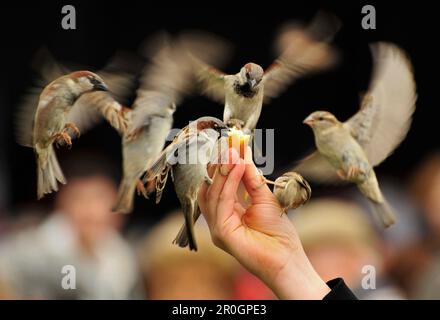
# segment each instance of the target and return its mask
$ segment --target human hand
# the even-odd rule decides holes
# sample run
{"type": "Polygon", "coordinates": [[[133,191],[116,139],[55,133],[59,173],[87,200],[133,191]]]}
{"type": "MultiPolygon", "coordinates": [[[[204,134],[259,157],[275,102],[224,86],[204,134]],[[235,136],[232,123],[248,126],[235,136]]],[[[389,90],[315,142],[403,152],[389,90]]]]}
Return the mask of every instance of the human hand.
{"type": "MultiPolygon", "coordinates": [[[[265,183],[253,162],[241,159],[235,149],[229,149],[229,162],[212,166],[208,169],[213,178],[212,185],[203,184],[199,193],[199,205],[208,223],[214,244],[231,254],[246,268],[266,283],[280,299],[322,299],[330,290],[311,265],[304,251],[296,231],[293,225],[286,215],[279,216],[282,210],[276,198],[265,183]],[[244,207],[240,202],[237,196],[237,191],[241,180],[252,202],[248,207],[244,207]]],[[[244,159],[252,159],[249,147],[244,159]]]]}

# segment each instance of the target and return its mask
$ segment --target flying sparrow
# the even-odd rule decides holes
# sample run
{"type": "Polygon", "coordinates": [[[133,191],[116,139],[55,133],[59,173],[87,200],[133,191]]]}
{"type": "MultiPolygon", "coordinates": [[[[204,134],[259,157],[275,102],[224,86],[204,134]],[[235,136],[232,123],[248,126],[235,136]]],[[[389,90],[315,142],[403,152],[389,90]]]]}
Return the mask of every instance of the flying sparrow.
{"type": "Polygon", "coordinates": [[[382,194],[373,168],[387,158],[405,137],[410,127],[412,115],[415,109],[416,95],[416,89],[411,64],[405,53],[395,45],[388,43],[378,43],[371,46],[374,64],[373,74],[369,90],[362,100],[360,110],[346,122],[341,122],[331,113],[323,111],[314,112],[305,119],[304,123],[310,126],[314,133],[317,151],[301,162],[294,170],[317,182],[332,182],[339,178],[356,184],[363,195],[369,199],[385,227],[392,225],[395,221],[395,215],[382,194]]]}
{"type": "Polygon", "coordinates": [[[132,212],[135,189],[146,198],[152,184],[145,188],[140,179],[143,173],[149,169],[162,150],[172,127],[174,112],[185,96],[191,93],[194,86],[193,75],[189,58],[185,53],[189,50],[193,51],[197,50],[203,58],[213,63],[217,63],[223,52],[222,47],[218,41],[201,34],[189,33],[184,35],[185,43],[178,38],[172,42],[166,34],[160,34],[148,42],[144,51],[144,56],[150,60],[149,64],[144,68],[136,98],[131,109],[125,113],[128,123],[128,129],[122,140],[123,162],[123,177],[119,188],[117,201],[114,210],[123,213],[132,212]]]}
{"type": "Polygon", "coordinates": [[[237,74],[227,75],[199,59],[193,59],[194,68],[203,93],[224,105],[223,121],[229,126],[241,129],[248,133],[256,127],[261,111],[263,103],[277,96],[290,84],[302,76],[330,67],[336,60],[336,53],[326,42],[337,30],[340,26],[332,25],[333,21],[320,14],[309,27],[305,28],[298,27],[286,28],[278,35],[279,58],[273,62],[265,72],[260,65],[251,62],[244,65],[237,74]],[[323,28],[331,35],[323,39],[323,28]]]}
{"type": "MultiPolygon", "coordinates": [[[[22,131],[21,137],[32,137],[31,141],[20,140],[26,145],[34,148],[37,158],[38,189],[37,194],[39,200],[46,194],[58,189],[57,181],[64,184],[66,181],[59,165],[52,144],[65,145],[72,145],[70,131],[79,136],[80,131],[71,115],[72,110],[76,108],[86,109],[95,108],[111,121],[116,121],[115,126],[123,127],[123,120],[119,121],[120,109],[111,104],[102,104],[104,96],[94,97],[93,93],[100,91],[108,91],[107,87],[101,77],[89,71],[76,71],[55,80],[45,87],[40,95],[35,113],[33,112],[34,106],[28,106],[26,117],[34,116],[32,128],[21,127],[17,128],[22,131]]],[[[105,96],[112,101],[114,100],[109,96],[105,96]]]]}

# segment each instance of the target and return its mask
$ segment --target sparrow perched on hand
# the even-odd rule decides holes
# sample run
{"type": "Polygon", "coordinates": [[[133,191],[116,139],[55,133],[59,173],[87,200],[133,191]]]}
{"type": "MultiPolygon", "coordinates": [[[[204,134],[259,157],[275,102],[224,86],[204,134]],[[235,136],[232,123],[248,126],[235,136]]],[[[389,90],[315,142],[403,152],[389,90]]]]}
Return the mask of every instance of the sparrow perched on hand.
{"type": "Polygon", "coordinates": [[[132,109],[125,113],[128,120],[128,129],[122,140],[123,162],[123,177],[119,188],[117,201],[113,210],[122,213],[128,213],[132,211],[133,207],[135,189],[146,197],[149,192],[149,185],[146,189],[140,179],[143,173],[147,171],[163,149],[168,135],[171,129],[173,121],[173,114],[176,109],[176,105],[180,104],[184,97],[191,92],[193,85],[192,79],[193,75],[188,56],[184,54],[189,50],[194,51],[196,47],[205,60],[212,62],[218,62],[219,57],[223,52],[220,43],[214,39],[208,38],[200,34],[186,34],[184,43],[178,39],[171,42],[164,33],[147,43],[148,50],[144,50],[144,55],[152,61],[143,71],[139,89],[132,109]],[[213,48],[219,48],[214,52],[210,52],[213,48]]]}
{"type": "Polygon", "coordinates": [[[283,210],[282,213],[287,214],[288,209],[295,209],[307,202],[311,196],[311,188],[307,181],[299,174],[295,172],[288,172],[280,176],[273,182],[269,180],[265,179],[265,183],[273,184],[274,186],[273,192],[280,204],[283,210]]]}
{"type": "Polygon", "coordinates": [[[388,227],[395,222],[395,215],[381,193],[373,167],[381,163],[400,143],[406,135],[410,127],[412,115],[415,109],[416,89],[410,61],[402,50],[390,43],[379,43],[371,46],[374,65],[372,80],[368,91],[362,100],[360,110],[346,122],[340,122],[331,113],[323,111],[314,112],[305,119],[304,123],[310,126],[314,133],[317,150],[294,169],[314,181],[323,182],[334,181],[338,176],[343,180],[356,184],[363,195],[367,197],[373,205],[384,226],[388,227]]]}
{"type": "Polygon", "coordinates": [[[226,134],[229,130],[223,122],[216,118],[210,117],[202,117],[197,120],[192,122],[178,133],[172,143],[166,147],[147,173],[146,177],[143,181],[149,181],[154,180],[156,184],[156,203],[159,203],[170,171],[177,196],[181,204],[185,219],[184,224],[173,242],[181,247],[189,246],[190,250],[198,250],[193,232],[193,226],[200,215],[200,210],[197,203],[198,192],[201,185],[205,182],[211,185],[212,181],[207,171],[207,166],[211,159],[218,140],[221,136],[226,134]]]}
{"type": "Polygon", "coordinates": [[[322,14],[307,28],[297,27],[283,30],[278,37],[278,44],[281,55],[265,72],[260,65],[251,62],[244,65],[238,73],[233,75],[227,75],[198,59],[193,59],[196,75],[201,85],[202,92],[225,106],[223,120],[227,125],[236,127],[249,133],[256,127],[263,103],[279,95],[288,85],[301,76],[324,69],[334,64],[336,56],[335,52],[325,41],[333,36],[338,28],[330,23],[330,19],[324,19],[322,14]],[[322,29],[331,34],[323,40],[322,29]]]}

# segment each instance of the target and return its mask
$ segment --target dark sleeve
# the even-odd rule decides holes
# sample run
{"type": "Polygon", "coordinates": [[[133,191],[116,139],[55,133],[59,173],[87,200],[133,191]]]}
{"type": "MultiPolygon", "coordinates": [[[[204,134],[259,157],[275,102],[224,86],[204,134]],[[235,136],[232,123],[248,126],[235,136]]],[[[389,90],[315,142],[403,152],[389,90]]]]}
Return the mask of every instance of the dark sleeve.
{"type": "Polygon", "coordinates": [[[337,278],[327,282],[327,285],[330,287],[331,291],[322,299],[325,300],[358,300],[357,298],[353,293],[347,286],[342,278],[337,278]]]}

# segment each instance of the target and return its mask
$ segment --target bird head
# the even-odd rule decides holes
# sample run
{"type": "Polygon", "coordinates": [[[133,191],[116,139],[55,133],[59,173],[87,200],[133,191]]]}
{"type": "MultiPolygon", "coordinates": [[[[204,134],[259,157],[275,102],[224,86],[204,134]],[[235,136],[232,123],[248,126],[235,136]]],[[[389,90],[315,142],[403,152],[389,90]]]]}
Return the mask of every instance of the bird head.
{"type": "Polygon", "coordinates": [[[241,85],[245,85],[247,84],[251,90],[258,86],[262,79],[264,74],[264,72],[263,68],[259,65],[254,63],[246,63],[241,69],[239,74],[241,85]]]}
{"type": "Polygon", "coordinates": [[[339,124],[339,122],[336,117],[332,114],[328,112],[324,111],[316,111],[309,115],[303,122],[303,123],[308,125],[316,132],[330,128],[339,124]]]}
{"type": "Polygon", "coordinates": [[[96,74],[89,71],[77,71],[70,74],[69,77],[72,81],[73,80],[77,87],[79,92],[82,93],[94,91],[109,91],[107,86],[101,77],[96,74]]]}
{"type": "Polygon", "coordinates": [[[220,120],[214,117],[202,117],[196,120],[197,126],[197,131],[201,131],[203,130],[210,129],[214,130],[219,133],[220,136],[226,136],[230,129],[220,120]]]}

